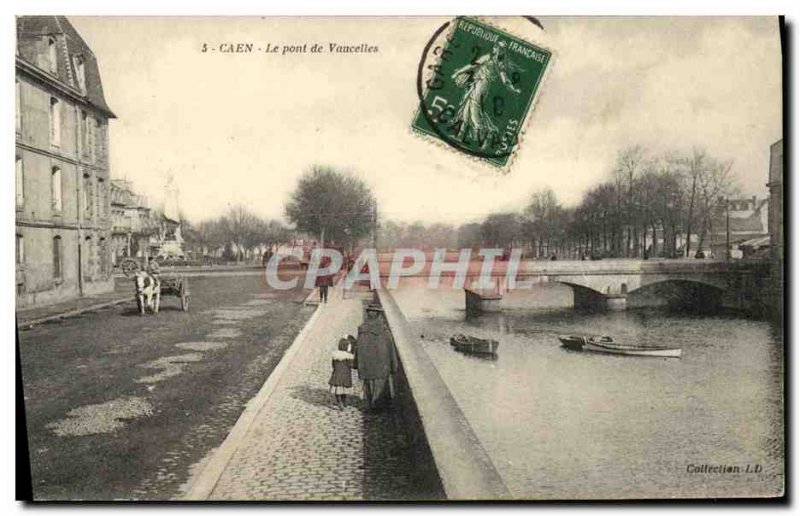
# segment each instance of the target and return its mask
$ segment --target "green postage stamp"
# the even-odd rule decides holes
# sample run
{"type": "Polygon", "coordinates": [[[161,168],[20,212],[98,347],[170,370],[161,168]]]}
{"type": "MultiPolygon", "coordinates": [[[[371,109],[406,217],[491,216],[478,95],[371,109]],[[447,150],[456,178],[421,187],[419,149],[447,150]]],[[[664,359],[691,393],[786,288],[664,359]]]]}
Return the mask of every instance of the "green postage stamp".
{"type": "Polygon", "coordinates": [[[417,88],[419,107],[411,126],[414,130],[439,140],[463,153],[477,157],[499,168],[507,167],[519,143],[520,136],[552,57],[552,52],[471,17],[460,17],[439,28],[424,49],[417,76],[417,88]]]}

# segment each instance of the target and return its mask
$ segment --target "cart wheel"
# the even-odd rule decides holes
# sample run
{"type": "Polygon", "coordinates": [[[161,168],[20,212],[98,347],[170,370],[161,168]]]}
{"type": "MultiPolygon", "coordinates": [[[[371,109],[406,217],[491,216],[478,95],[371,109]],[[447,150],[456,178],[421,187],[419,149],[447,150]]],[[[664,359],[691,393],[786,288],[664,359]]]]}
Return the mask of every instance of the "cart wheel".
{"type": "Polygon", "coordinates": [[[139,271],[139,264],[136,260],[130,259],[126,259],[121,262],[120,267],[125,277],[129,279],[133,278],[135,274],[139,271]]]}
{"type": "Polygon", "coordinates": [[[184,312],[188,312],[189,308],[189,295],[187,282],[185,278],[183,278],[180,284],[179,292],[181,299],[181,308],[184,312]]]}

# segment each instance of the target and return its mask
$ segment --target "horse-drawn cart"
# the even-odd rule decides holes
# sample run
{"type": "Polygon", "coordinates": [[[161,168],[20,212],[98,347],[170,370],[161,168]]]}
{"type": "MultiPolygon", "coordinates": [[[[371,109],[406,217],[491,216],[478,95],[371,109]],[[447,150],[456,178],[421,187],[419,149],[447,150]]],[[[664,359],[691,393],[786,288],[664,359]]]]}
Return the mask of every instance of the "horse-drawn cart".
{"type": "MultiPolygon", "coordinates": [[[[159,274],[160,288],[160,294],[166,294],[175,296],[180,298],[181,308],[184,311],[188,311],[190,298],[189,283],[188,278],[182,275],[169,275],[159,274]]],[[[144,269],[137,260],[129,258],[124,260],[120,264],[120,269],[127,278],[134,279],[137,273],[144,269]]]]}
{"type": "Polygon", "coordinates": [[[190,298],[188,278],[181,275],[161,276],[161,294],[169,294],[179,297],[181,301],[181,308],[184,312],[189,310],[189,302],[190,298]]]}

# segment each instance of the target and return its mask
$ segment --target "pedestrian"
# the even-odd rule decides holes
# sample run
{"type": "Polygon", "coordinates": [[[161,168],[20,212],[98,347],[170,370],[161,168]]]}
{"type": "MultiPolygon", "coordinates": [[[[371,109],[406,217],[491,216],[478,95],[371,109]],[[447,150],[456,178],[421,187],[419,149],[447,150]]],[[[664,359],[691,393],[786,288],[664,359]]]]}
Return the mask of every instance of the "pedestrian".
{"type": "MultiPolygon", "coordinates": [[[[326,274],[324,275],[318,275],[315,281],[315,286],[317,286],[319,290],[319,303],[327,303],[328,297],[328,289],[333,283],[333,274],[326,274]]],[[[329,266],[331,262],[330,258],[326,256],[321,260],[320,265],[324,269],[329,266]]]]}
{"type": "Polygon", "coordinates": [[[351,370],[354,363],[354,356],[348,350],[350,346],[350,341],[346,338],[341,338],[338,343],[337,350],[332,353],[332,373],[329,382],[330,391],[334,394],[337,406],[341,411],[346,405],[346,399],[347,393],[352,389],[352,374],[351,370]]]}
{"type": "Polygon", "coordinates": [[[367,406],[371,409],[394,397],[393,375],[397,369],[397,360],[392,341],[381,315],[383,307],[370,305],[366,309],[366,321],[359,327],[356,350],[357,354],[356,367],[358,371],[359,378],[363,383],[364,396],[367,406]]]}
{"type": "Polygon", "coordinates": [[[351,334],[346,334],[344,338],[348,340],[349,345],[348,352],[349,352],[354,355],[354,359],[355,359],[357,352],[357,341],[356,337],[351,334]]]}
{"type": "Polygon", "coordinates": [[[160,267],[152,256],[148,258],[146,272],[157,279],[160,277],[160,267]]]}

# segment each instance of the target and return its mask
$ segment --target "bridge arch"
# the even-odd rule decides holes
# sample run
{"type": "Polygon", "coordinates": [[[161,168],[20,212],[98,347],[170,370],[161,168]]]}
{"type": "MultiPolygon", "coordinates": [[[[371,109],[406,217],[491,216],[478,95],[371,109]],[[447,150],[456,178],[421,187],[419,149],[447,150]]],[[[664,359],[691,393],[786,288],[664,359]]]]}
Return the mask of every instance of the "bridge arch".
{"type": "Polygon", "coordinates": [[[697,277],[665,276],[661,276],[654,280],[649,281],[645,278],[638,287],[628,290],[629,294],[645,288],[663,286],[669,284],[676,284],[681,285],[688,284],[705,287],[717,290],[721,293],[724,293],[727,289],[727,285],[725,285],[720,282],[697,277]]]}
{"type": "Polygon", "coordinates": [[[606,307],[606,301],[608,297],[604,292],[588,287],[584,285],[567,281],[560,280],[557,282],[571,288],[573,293],[573,304],[576,309],[593,310],[602,309],[606,307]]]}
{"type": "Polygon", "coordinates": [[[582,277],[555,277],[550,280],[570,287],[574,290],[579,289],[587,290],[602,296],[613,296],[617,297],[625,295],[638,286],[636,279],[626,276],[621,277],[601,276],[588,276],[582,277]]]}
{"type": "Polygon", "coordinates": [[[687,310],[705,312],[717,310],[722,304],[723,297],[726,292],[726,288],[712,282],[683,278],[665,278],[663,280],[647,283],[629,293],[633,295],[642,295],[650,293],[666,302],[668,307],[672,309],[687,310]]]}

